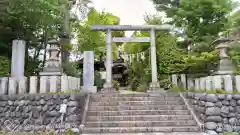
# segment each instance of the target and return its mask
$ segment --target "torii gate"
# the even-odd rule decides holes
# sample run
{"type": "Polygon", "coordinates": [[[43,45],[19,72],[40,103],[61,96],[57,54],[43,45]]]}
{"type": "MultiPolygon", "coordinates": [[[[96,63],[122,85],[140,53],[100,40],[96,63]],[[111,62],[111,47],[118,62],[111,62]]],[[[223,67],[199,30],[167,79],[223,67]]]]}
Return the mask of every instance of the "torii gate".
{"type": "Polygon", "coordinates": [[[112,42],[123,42],[121,43],[128,42],[150,42],[151,46],[151,61],[152,77],[152,81],[150,87],[151,90],[155,90],[160,88],[158,80],[157,72],[156,53],[156,48],[155,37],[156,39],[155,32],[157,30],[169,30],[173,28],[171,25],[165,24],[167,25],[95,25],[91,27],[92,30],[99,31],[107,31],[106,39],[107,45],[106,67],[106,81],[104,85],[104,89],[112,91],[113,86],[112,83],[112,42]],[[112,37],[112,31],[149,31],[150,33],[150,37],[128,37],[130,38],[124,37],[112,37]]]}

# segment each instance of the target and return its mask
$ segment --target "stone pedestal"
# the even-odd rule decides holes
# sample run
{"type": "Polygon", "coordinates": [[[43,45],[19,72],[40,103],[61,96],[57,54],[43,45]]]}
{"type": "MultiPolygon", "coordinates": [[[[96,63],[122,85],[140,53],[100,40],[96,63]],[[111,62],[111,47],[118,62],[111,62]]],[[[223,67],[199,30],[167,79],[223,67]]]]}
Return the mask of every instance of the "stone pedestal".
{"type": "Polygon", "coordinates": [[[160,89],[160,86],[158,82],[153,82],[155,83],[151,83],[150,86],[150,90],[155,90],[160,89]]]}
{"type": "Polygon", "coordinates": [[[220,52],[220,56],[219,54],[220,59],[218,69],[214,74],[218,75],[231,74],[233,73],[234,69],[234,67],[232,61],[229,57],[227,53],[227,52],[229,48],[229,43],[233,41],[232,39],[226,38],[220,38],[218,39],[213,43],[218,44],[215,49],[218,49],[220,52]]]}

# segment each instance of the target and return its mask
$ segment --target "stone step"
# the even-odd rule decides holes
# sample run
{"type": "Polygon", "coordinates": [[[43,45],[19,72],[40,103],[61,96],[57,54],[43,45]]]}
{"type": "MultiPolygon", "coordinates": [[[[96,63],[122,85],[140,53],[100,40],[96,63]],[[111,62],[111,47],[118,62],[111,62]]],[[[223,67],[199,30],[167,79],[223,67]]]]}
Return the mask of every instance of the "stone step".
{"type": "Polygon", "coordinates": [[[179,97],[179,93],[125,93],[127,94],[119,93],[98,93],[91,96],[96,97],[179,97]]]}
{"type": "Polygon", "coordinates": [[[96,106],[90,105],[88,109],[90,111],[113,111],[130,110],[136,110],[134,111],[143,110],[187,110],[187,107],[184,105],[149,105],[133,106],[126,105],[116,106],[96,106]]]}
{"type": "Polygon", "coordinates": [[[104,127],[88,128],[84,128],[83,134],[90,133],[139,133],[156,132],[196,132],[200,131],[199,127],[197,126],[184,126],[178,127],[171,126],[167,127],[104,127]]]}
{"type": "Polygon", "coordinates": [[[121,115],[119,116],[124,115],[124,116],[127,115],[187,115],[191,113],[187,110],[136,110],[138,111],[134,110],[125,110],[123,111],[88,111],[87,115],[90,116],[112,116],[121,115]]]}
{"type": "Polygon", "coordinates": [[[91,100],[89,101],[96,102],[104,102],[119,101],[147,101],[145,100],[150,101],[182,101],[181,97],[107,97],[97,98],[91,97],[91,100]]]}
{"type": "Polygon", "coordinates": [[[85,127],[153,127],[170,126],[195,126],[197,125],[195,121],[193,120],[185,120],[181,121],[107,121],[91,122],[87,122],[85,123],[85,127]]]}
{"type": "Polygon", "coordinates": [[[167,104],[172,105],[182,105],[186,104],[182,101],[149,101],[145,100],[147,101],[120,101],[104,102],[90,102],[90,105],[101,105],[99,106],[106,105],[169,105],[167,104]]]}
{"type": "Polygon", "coordinates": [[[161,121],[174,120],[178,121],[176,120],[193,120],[193,117],[190,115],[129,115],[125,116],[87,116],[86,120],[89,122],[90,121],[161,121]]]}

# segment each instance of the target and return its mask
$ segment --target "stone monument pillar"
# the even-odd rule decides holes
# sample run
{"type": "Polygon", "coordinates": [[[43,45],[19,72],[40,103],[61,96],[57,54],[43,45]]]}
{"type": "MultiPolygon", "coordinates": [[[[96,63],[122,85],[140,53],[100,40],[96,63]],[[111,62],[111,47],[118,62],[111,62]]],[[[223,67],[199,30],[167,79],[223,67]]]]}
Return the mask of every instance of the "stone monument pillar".
{"type": "Polygon", "coordinates": [[[25,50],[26,42],[23,40],[13,40],[12,50],[12,54],[11,69],[11,77],[13,77],[17,79],[18,81],[22,78],[24,77],[24,72],[25,56],[25,50]]]}
{"type": "Polygon", "coordinates": [[[151,63],[152,77],[152,81],[150,85],[150,90],[153,91],[154,91],[161,88],[160,87],[158,80],[157,71],[157,67],[156,52],[156,48],[155,37],[156,39],[155,34],[155,29],[151,29],[150,33],[151,47],[151,63]]]}
{"type": "Polygon", "coordinates": [[[94,86],[94,77],[95,79],[94,74],[94,52],[92,51],[84,51],[84,55],[83,59],[84,57],[83,70],[83,85],[82,89],[87,92],[91,93],[95,93],[97,92],[97,88],[98,87],[94,86]]]}
{"type": "Polygon", "coordinates": [[[41,76],[61,76],[62,74],[62,69],[60,59],[60,55],[59,57],[60,51],[60,47],[59,47],[60,45],[58,41],[54,39],[52,40],[50,40],[49,43],[50,44],[49,48],[47,48],[48,53],[49,51],[49,55],[50,55],[48,60],[46,61],[45,66],[43,69],[43,72],[40,73],[41,76]]]}
{"type": "Polygon", "coordinates": [[[228,38],[220,38],[218,39],[213,43],[218,44],[215,49],[218,49],[220,52],[220,56],[219,54],[220,59],[218,69],[214,74],[219,75],[221,75],[232,74],[234,70],[234,67],[232,61],[229,57],[227,53],[227,52],[229,48],[229,43],[233,41],[234,40],[232,40],[228,38]]]}

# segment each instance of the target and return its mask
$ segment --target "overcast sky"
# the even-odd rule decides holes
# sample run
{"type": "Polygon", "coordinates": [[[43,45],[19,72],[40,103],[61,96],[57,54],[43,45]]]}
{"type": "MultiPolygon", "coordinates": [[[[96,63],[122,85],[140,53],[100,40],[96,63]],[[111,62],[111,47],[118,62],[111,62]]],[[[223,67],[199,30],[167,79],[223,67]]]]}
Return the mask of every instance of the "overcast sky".
{"type": "MultiPolygon", "coordinates": [[[[150,14],[156,13],[156,11],[151,1],[149,0],[93,0],[93,5],[96,10],[101,11],[106,10],[104,11],[109,12],[119,17],[121,20],[120,24],[125,25],[141,25],[145,23],[144,20],[143,15],[146,13],[150,14]]],[[[133,32],[128,32],[127,31],[126,36],[130,36],[132,33],[133,32]]]]}

